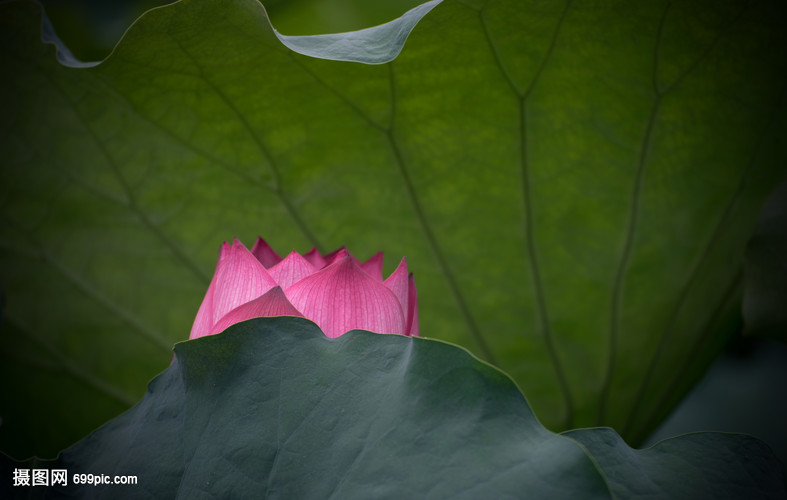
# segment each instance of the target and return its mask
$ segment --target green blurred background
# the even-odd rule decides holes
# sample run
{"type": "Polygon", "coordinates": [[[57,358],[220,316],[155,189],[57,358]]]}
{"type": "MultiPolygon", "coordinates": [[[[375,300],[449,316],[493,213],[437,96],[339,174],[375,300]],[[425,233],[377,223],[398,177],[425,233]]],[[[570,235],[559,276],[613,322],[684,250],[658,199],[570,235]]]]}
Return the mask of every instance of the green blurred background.
{"type": "MultiPolygon", "coordinates": [[[[787,346],[776,342],[739,336],[730,343],[725,352],[711,367],[704,379],[653,435],[648,444],[676,434],[701,430],[714,430],[750,433],[764,439],[787,464],[787,400],[784,396],[784,388],[787,384],[787,346]]],[[[169,3],[155,0],[116,0],[112,2],[97,0],[42,0],[55,30],[77,59],[84,61],[100,61],[106,57],[131,23],[146,10],[169,3]]],[[[395,18],[422,2],[417,0],[267,0],[264,4],[274,26],[281,34],[302,35],[351,31],[380,24],[395,18]]],[[[770,210],[782,210],[787,200],[787,183],[770,202],[770,210]]]]}

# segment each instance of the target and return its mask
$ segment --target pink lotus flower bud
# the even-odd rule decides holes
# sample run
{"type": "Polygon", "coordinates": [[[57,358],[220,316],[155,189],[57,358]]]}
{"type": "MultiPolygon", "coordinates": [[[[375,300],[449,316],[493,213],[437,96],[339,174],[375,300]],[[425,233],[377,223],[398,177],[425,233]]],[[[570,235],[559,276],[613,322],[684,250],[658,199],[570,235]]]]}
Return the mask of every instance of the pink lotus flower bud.
{"type": "Polygon", "coordinates": [[[362,263],[343,247],[324,256],[315,248],[303,255],[293,251],[283,259],[263,239],[259,238],[250,251],[236,238],[231,246],[225,242],[220,249],[215,273],[195,319],[189,338],[192,339],[221,332],[232,324],[256,317],[277,316],[300,316],[314,321],[328,337],[334,338],[356,328],[379,333],[419,335],[416,286],[412,275],[408,271],[405,257],[389,278],[383,279],[383,255],[381,251],[362,263]]]}

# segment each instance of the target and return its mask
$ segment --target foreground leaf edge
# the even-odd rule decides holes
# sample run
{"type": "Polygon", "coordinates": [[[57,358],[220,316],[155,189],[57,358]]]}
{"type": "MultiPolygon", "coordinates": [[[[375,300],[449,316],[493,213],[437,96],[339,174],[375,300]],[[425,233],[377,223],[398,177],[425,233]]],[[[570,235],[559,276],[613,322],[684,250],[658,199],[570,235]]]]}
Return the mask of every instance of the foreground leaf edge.
{"type": "MultiPolygon", "coordinates": [[[[409,10],[397,18],[383,24],[359,30],[340,33],[290,36],[282,34],[274,27],[263,3],[256,0],[241,0],[257,6],[263,19],[267,22],[267,28],[273,31],[283,46],[299,54],[319,59],[377,65],[391,62],[399,55],[410,33],[419,21],[444,0],[430,0],[409,10]]],[[[80,61],[73,55],[68,47],[57,35],[56,30],[42,5],[32,0],[11,0],[7,3],[18,2],[31,3],[39,9],[42,17],[41,28],[41,39],[46,44],[55,45],[57,59],[63,66],[73,68],[88,68],[100,65],[113,57],[119,45],[123,44],[128,32],[133,29],[143,18],[163,9],[168,9],[179,4],[188,4],[199,0],[178,0],[172,3],[151,8],[132,22],[107,56],[100,61],[80,61]]]]}

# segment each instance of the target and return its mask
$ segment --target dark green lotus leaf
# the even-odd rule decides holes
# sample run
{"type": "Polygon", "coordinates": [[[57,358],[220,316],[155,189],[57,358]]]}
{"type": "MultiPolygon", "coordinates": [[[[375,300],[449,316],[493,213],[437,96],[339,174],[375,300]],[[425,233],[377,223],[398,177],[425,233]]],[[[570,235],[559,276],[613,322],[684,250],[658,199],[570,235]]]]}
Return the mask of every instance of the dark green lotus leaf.
{"type": "Polygon", "coordinates": [[[761,205],[785,171],[785,77],[784,2],[584,2],[500,0],[432,2],[382,28],[327,37],[281,39],[256,0],[186,0],[148,12],[131,27],[106,61],[84,68],[41,39],[41,9],[22,0],[0,3],[0,281],[6,300],[1,333],[0,377],[17,382],[0,396],[0,447],[16,455],[52,455],[139,398],[147,380],[170,363],[172,343],[184,339],[208,283],[219,243],[237,236],[249,244],[260,233],[281,253],[346,245],[361,259],[383,249],[388,273],[405,254],[418,283],[422,333],[462,345],[513,376],[549,429],[610,424],[633,444],[644,438],[692,385],[731,334],[739,329],[742,256],[761,205]]]}
{"type": "Polygon", "coordinates": [[[619,498],[668,498],[672,499],[721,498],[739,499],[746,498],[786,498],[784,465],[777,460],[769,460],[772,452],[768,446],[757,439],[747,435],[707,432],[688,434],[662,441],[647,449],[637,450],[629,448],[612,429],[584,429],[562,433],[584,445],[603,472],[611,488],[619,498]]]}
{"type": "Polygon", "coordinates": [[[642,452],[633,451],[609,429],[591,430],[571,439],[549,432],[538,422],[518,388],[506,375],[455,346],[434,340],[356,331],[330,340],[309,320],[282,317],[257,319],[234,325],[222,334],[178,344],[174,364],[151,382],[147,395],[136,406],[62,453],[57,461],[15,463],[5,457],[1,473],[10,479],[14,468],[66,469],[71,474],[136,475],[136,485],[60,486],[53,488],[0,486],[10,499],[36,492],[75,497],[122,498],[520,498],[627,498],[632,490],[653,493],[690,492],[704,498],[713,491],[716,498],[735,498],[736,493],[783,495],[785,491],[778,460],[761,442],[744,436],[730,436],[721,444],[713,435],[674,439],[655,461],[639,460],[609,466],[611,454],[628,457],[642,452]],[[670,458],[692,472],[664,478],[662,461],[670,458]],[[726,463],[733,451],[721,447],[718,461],[696,453],[697,448],[712,454],[719,445],[733,446],[740,459],[726,463]],[[702,477],[719,476],[710,490],[702,477]],[[585,435],[604,440],[605,447],[595,446],[585,435]],[[656,489],[650,484],[653,477],[663,478],[656,489]],[[743,472],[756,469],[748,478],[743,472]]]}

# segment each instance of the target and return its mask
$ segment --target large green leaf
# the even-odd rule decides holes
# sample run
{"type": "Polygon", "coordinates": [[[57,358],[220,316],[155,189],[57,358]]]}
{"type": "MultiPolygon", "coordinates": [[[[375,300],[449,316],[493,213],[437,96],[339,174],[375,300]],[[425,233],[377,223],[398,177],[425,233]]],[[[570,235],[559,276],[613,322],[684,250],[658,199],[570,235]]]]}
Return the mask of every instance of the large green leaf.
{"type": "MultiPolygon", "coordinates": [[[[669,440],[646,452],[634,452],[609,429],[586,430],[571,434],[577,441],[546,431],[534,416],[515,384],[504,374],[460,349],[435,340],[353,331],[337,339],[328,339],[315,324],[300,318],[262,318],[234,325],[222,334],[178,344],[174,364],[152,382],[145,398],[136,406],[63,453],[57,461],[20,463],[4,459],[3,478],[12,478],[13,468],[67,469],[70,482],[47,493],[72,497],[139,498],[493,498],[526,496],[537,498],[631,498],[642,496],[678,498],[720,498],[785,497],[787,491],[781,464],[762,442],[740,435],[702,434],[669,440]],[[73,485],[73,474],[136,475],[136,484],[127,487],[112,485],[73,485]],[[680,474],[669,474],[669,467],[680,467],[680,474]]],[[[42,487],[13,487],[5,480],[6,498],[44,491],[42,487]]]]}
{"type": "Polygon", "coordinates": [[[404,254],[418,281],[423,334],[456,342],[511,374],[551,429],[610,424],[633,442],[644,437],[700,375],[730,333],[738,328],[741,257],[760,205],[785,169],[784,150],[775,139],[785,134],[783,2],[600,2],[443,1],[381,29],[314,39],[285,39],[291,46],[340,59],[363,56],[374,65],[320,59],[297,54],[279,39],[256,0],[188,0],[148,12],[130,29],[109,58],[94,67],[65,67],[56,60],[54,46],[39,41],[39,8],[25,0],[1,4],[0,153],[0,278],[7,300],[3,318],[1,377],[18,381],[1,395],[0,446],[14,454],[52,454],[140,397],[145,382],[169,363],[171,344],[184,338],[206,287],[220,240],[237,236],[249,243],[259,232],[281,252],[348,245],[359,257],[384,249],[389,272],[404,254]],[[413,22],[422,14],[400,54],[391,63],[413,22]]]}

